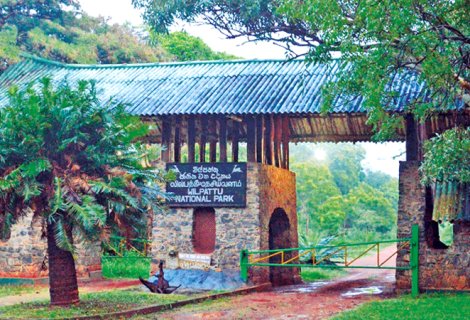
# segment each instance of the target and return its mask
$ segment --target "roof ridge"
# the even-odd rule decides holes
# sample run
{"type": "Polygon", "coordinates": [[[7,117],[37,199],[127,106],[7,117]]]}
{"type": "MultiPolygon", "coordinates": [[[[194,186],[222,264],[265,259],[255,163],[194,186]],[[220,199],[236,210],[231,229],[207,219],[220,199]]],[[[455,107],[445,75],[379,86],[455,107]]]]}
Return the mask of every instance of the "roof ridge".
{"type": "Polygon", "coordinates": [[[196,61],[170,62],[137,63],[125,64],[72,64],[55,61],[44,58],[25,52],[21,52],[20,55],[25,58],[31,60],[41,63],[58,66],[63,68],[78,69],[86,68],[107,69],[132,68],[152,67],[167,66],[195,65],[212,64],[224,64],[243,63],[241,64],[252,63],[275,62],[279,63],[306,62],[306,59],[292,59],[288,60],[280,59],[247,59],[225,60],[196,61]]]}

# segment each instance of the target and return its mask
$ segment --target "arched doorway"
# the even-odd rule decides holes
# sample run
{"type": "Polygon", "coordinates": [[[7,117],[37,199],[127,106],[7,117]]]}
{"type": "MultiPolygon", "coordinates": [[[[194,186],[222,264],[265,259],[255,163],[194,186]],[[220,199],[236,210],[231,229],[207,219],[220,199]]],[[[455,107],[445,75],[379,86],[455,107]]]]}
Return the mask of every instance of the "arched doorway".
{"type": "MultiPolygon", "coordinates": [[[[284,209],[280,208],[276,208],[272,215],[269,224],[269,249],[271,250],[291,247],[290,232],[290,224],[289,219],[284,209]]],[[[270,280],[273,286],[278,286],[292,283],[291,269],[279,267],[270,267],[270,280]]],[[[270,263],[281,263],[281,257],[278,255],[270,258],[270,263]]]]}

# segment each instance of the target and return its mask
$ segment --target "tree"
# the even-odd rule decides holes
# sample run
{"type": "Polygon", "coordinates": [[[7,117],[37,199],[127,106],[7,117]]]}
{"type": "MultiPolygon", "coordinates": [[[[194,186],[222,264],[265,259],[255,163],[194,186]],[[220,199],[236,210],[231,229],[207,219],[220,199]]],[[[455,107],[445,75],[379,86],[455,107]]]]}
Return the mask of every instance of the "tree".
{"type": "Polygon", "coordinates": [[[467,0],[448,1],[444,0],[431,1],[423,0],[375,0],[368,1],[350,0],[257,0],[246,2],[235,0],[202,0],[172,1],[132,0],[135,6],[144,10],[144,18],[155,30],[164,31],[177,19],[191,22],[202,21],[215,27],[229,38],[246,37],[253,41],[266,40],[274,41],[295,53],[295,46],[308,47],[308,56],[312,61],[328,63],[340,55],[342,61],[336,82],[332,82],[324,88],[324,99],[325,111],[331,107],[335,98],[341,96],[347,100],[359,96],[364,98],[363,106],[369,111],[369,121],[380,133],[375,137],[382,138],[392,135],[402,122],[398,114],[390,115],[385,111],[403,97],[391,83],[396,77],[406,82],[413,77],[425,83],[428,91],[414,101],[408,101],[407,111],[411,111],[421,118],[427,117],[432,110],[445,110],[455,106],[456,99],[462,101],[468,105],[470,101],[470,24],[467,0]]]}
{"type": "Polygon", "coordinates": [[[334,178],[335,183],[341,191],[343,195],[347,194],[350,190],[359,185],[359,184],[364,178],[364,174],[361,163],[365,158],[365,149],[361,146],[349,144],[331,144],[326,147],[328,163],[329,168],[334,178]]]}
{"type": "Polygon", "coordinates": [[[163,196],[157,184],[163,179],[159,171],[146,166],[145,156],[142,146],[135,141],[147,133],[149,129],[137,118],[126,114],[123,105],[112,101],[101,103],[97,97],[93,82],[80,82],[75,86],[65,83],[55,88],[48,79],[42,79],[40,86],[32,84],[23,90],[13,87],[10,91],[10,103],[0,110],[0,227],[0,235],[3,239],[8,235],[10,228],[19,218],[32,211],[34,216],[42,216],[47,235],[51,305],[68,305],[79,301],[74,259],[74,235],[90,240],[105,239],[109,234],[109,226],[118,225],[126,234],[131,237],[135,223],[144,219],[149,210],[155,212],[159,209],[157,200],[163,196]]]}
{"type": "Polygon", "coordinates": [[[174,56],[174,60],[179,61],[195,61],[218,60],[224,60],[235,59],[238,57],[221,52],[214,52],[202,39],[190,35],[184,31],[174,32],[167,34],[154,33],[151,29],[150,34],[151,43],[159,45],[170,54],[174,56]]]}

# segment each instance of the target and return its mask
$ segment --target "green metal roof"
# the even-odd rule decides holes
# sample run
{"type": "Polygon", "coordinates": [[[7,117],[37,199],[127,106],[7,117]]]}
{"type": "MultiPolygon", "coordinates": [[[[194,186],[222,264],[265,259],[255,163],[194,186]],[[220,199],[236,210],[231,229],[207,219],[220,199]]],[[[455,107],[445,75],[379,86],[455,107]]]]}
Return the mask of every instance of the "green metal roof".
{"type": "MultiPolygon", "coordinates": [[[[308,64],[302,60],[248,60],[201,62],[160,63],[117,65],[80,65],[64,64],[26,55],[24,60],[6,70],[0,77],[0,106],[7,103],[7,88],[14,84],[22,86],[43,77],[51,77],[56,83],[66,79],[71,82],[78,80],[95,80],[101,93],[101,99],[106,100],[113,97],[119,101],[129,104],[128,111],[136,115],[147,116],[189,114],[230,114],[234,115],[253,114],[320,114],[322,84],[335,80],[339,61],[329,65],[317,64],[308,64]]],[[[394,87],[400,94],[391,111],[400,112],[411,102],[423,93],[423,84],[418,83],[415,75],[411,74],[394,83],[394,87]]],[[[339,98],[331,112],[335,113],[354,113],[363,112],[362,99],[360,97],[343,103],[339,98]]]]}

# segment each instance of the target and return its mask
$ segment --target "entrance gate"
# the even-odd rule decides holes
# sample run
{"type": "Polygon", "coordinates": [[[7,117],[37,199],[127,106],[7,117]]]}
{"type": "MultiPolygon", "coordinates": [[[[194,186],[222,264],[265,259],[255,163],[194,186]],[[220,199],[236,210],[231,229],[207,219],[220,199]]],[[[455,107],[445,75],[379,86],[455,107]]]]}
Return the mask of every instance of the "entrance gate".
{"type": "Polygon", "coordinates": [[[334,268],[378,269],[411,270],[412,275],[411,284],[411,293],[414,298],[419,294],[418,284],[419,274],[419,232],[418,225],[412,225],[411,238],[406,238],[368,242],[344,244],[332,246],[318,246],[306,248],[289,248],[269,250],[260,250],[256,251],[242,250],[240,256],[241,277],[244,281],[248,281],[248,270],[250,267],[305,268],[334,268]],[[385,266],[385,263],[402,250],[409,250],[410,257],[408,266],[385,266]],[[377,266],[365,266],[351,265],[363,256],[375,249],[377,266]],[[380,252],[381,245],[397,243],[397,250],[392,254],[385,257],[381,257],[380,252]],[[310,263],[298,263],[301,257],[306,256],[311,253],[312,258],[310,263]],[[366,249],[358,253],[351,254],[352,248],[360,246],[368,246],[366,249]],[[340,261],[334,261],[336,264],[324,264],[324,262],[339,255],[341,256],[340,261]],[[327,249],[327,253],[318,258],[318,253],[327,249]],[[272,262],[274,257],[277,257],[276,262],[272,262]]]}

